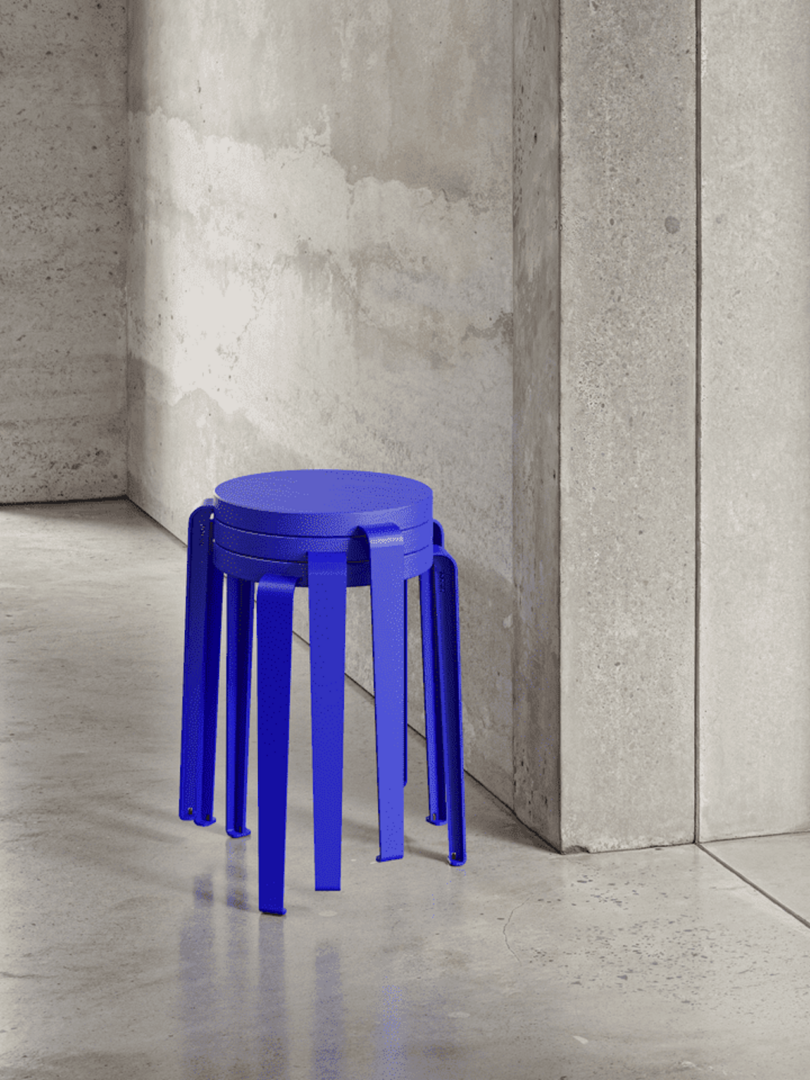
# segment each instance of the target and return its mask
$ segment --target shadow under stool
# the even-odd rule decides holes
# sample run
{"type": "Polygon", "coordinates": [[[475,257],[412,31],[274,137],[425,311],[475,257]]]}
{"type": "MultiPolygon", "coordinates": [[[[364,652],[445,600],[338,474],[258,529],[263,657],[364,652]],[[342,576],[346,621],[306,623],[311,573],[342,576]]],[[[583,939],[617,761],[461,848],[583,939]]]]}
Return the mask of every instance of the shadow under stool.
{"type": "Polygon", "coordinates": [[[246,808],[251,669],[255,594],[257,662],[259,910],[283,915],[294,588],[307,587],[309,598],[315,890],[340,890],[342,801],[346,587],[371,585],[371,598],[380,862],[403,858],[407,723],[407,580],[419,576],[430,823],[448,825],[449,863],[462,866],[466,856],[457,566],[443,546],[443,528],[433,517],[431,488],[412,479],[381,473],[338,470],[300,470],[255,474],[226,481],[189,516],[179,817],[203,827],[214,823],[213,809],[223,576],[227,576],[227,739],[226,830],[231,837],[247,836],[246,808]]]}

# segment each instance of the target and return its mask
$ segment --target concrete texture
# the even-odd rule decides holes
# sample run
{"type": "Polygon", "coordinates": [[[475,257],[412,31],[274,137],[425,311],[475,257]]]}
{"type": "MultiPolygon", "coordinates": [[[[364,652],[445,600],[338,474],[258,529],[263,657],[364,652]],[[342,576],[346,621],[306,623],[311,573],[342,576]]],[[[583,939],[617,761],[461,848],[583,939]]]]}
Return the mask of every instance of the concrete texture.
{"type": "MultiPolygon", "coordinates": [[[[229,842],[224,830],[221,751],[216,825],[202,830],[177,818],[185,547],[126,501],[0,509],[2,563],[0,823],[1,1076],[16,1080],[196,1080],[203,1077],[482,1080],[701,1078],[797,1080],[810,1070],[807,1006],[810,931],[695,846],[563,858],[549,851],[473,781],[468,781],[469,861],[461,870],[446,865],[445,831],[426,824],[423,743],[412,733],[404,860],[376,864],[376,806],[373,776],[373,706],[367,694],[348,681],[343,892],[314,893],[308,755],[308,650],[298,641],[293,650],[293,734],[288,850],[288,913],[282,920],[256,911],[256,837],[229,842]]],[[[253,778],[248,817],[256,825],[253,778]]]]}
{"type": "Polygon", "coordinates": [[[720,862],[806,925],[810,927],[810,833],[773,835],[708,843],[700,845],[720,862]]]}
{"type": "MultiPolygon", "coordinates": [[[[212,0],[201,6],[146,0],[117,5],[14,1],[2,15],[1,198],[3,231],[0,402],[1,503],[128,494],[181,540],[189,512],[223,478],[268,468],[347,467],[405,473],[429,484],[460,572],[464,701],[468,768],[528,824],[564,852],[682,843],[694,837],[695,681],[698,677],[701,838],[810,829],[810,613],[809,261],[810,149],[805,123],[810,15],[794,0],[778,7],[705,0],[699,29],[691,1],[649,6],[621,0],[428,3],[212,0]],[[697,264],[695,40],[702,32],[702,264],[697,264]],[[128,65],[130,230],[126,233],[124,115],[128,65]],[[702,289],[701,363],[696,364],[698,270],[702,289]],[[128,324],[124,323],[123,241],[128,234],[128,324]],[[124,331],[129,337],[126,413],[124,331]]],[[[372,688],[368,590],[349,593],[347,672],[372,688]]],[[[422,727],[417,590],[410,588],[411,724],[422,727]]],[[[306,604],[299,604],[295,626],[307,638],[306,604]]]]}
{"type": "Polygon", "coordinates": [[[561,542],[561,802],[563,850],[641,847],[692,840],[694,831],[695,354],[695,6],[690,0],[654,5],[610,0],[562,3],[561,74],[561,542]]]}
{"type": "MultiPolygon", "coordinates": [[[[509,7],[480,1],[360,4],[303,0],[267,5],[213,1],[200,10],[165,0],[134,0],[129,4],[131,233],[129,249],[129,496],[175,534],[184,538],[189,511],[223,479],[253,471],[311,467],[368,469],[409,475],[430,485],[461,580],[461,640],[468,761],[475,774],[500,798],[512,802],[512,506],[511,22],[509,7]]],[[[352,593],[347,630],[349,674],[371,689],[367,625],[368,596],[352,593]]],[[[413,721],[419,724],[420,689],[412,679],[413,721]]]]}
{"type": "Polygon", "coordinates": [[[556,3],[519,0],[513,8],[514,67],[513,80],[514,209],[513,222],[514,289],[513,472],[514,574],[515,581],[513,749],[515,786],[514,807],[517,815],[556,847],[561,847],[560,760],[559,456],[560,395],[559,184],[559,11],[556,3]]]}
{"type": "Polygon", "coordinates": [[[3,238],[0,259],[3,299],[0,315],[0,461],[0,502],[68,499],[122,495],[126,491],[124,258],[126,249],[126,17],[123,5],[81,0],[38,0],[36,4],[15,0],[4,5],[0,21],[3,60],[0,75],[0,228],[3,238]]]}
{"type": "Polygon", "coordinates": [[[702,302],[700,668],[700,836],[705,840],[810,829],[810,573],[810,284],[810,134],[806,120],[810,95],[810,10],[798,0],[776,6],[752,1],[740,7],[717,0],[704,0],[702,7],[702,302]]]}

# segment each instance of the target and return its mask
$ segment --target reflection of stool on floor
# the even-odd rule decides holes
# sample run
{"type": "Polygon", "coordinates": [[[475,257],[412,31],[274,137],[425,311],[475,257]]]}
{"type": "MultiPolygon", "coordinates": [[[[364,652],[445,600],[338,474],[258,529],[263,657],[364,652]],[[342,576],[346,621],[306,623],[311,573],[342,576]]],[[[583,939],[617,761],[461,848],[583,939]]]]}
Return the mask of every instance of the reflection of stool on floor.
{"type": "Polygon", "coordinates": [[[371,585],[380,861],[403,858],[407,723],[407,580],[419,574],[426,723],[430,823],[448,823],[449,863],[460,866],[466,859],[457,576],[457,565],[444,549],[442,528],[432,517],[432,490],[424,484],[398,476],[359,471],[305,470],[256,474],[227,481],[189,517],[182,741],[179,814],[201,826],[212,825],[223,574],[227,575],[227,833],[234,837],[250,835],[245,825],[254,584],[256,589],[258,703],[259,909],[283,915],[293,601],[296,585],[309,589],[315,884],[317,890],[340,889],[346,586],[371,585]]]}

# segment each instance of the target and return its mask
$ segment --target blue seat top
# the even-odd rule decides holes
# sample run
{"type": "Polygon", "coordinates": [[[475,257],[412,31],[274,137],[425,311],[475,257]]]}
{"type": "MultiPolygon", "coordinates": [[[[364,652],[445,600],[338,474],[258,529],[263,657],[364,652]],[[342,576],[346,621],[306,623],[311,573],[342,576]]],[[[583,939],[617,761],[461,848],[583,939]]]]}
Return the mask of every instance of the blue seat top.
{"type": "Polygon", "coordinates": [[[419,481],[391,474],[350,470],[291,470],[248,475],[223,482],[215,488],[214,519],[234,528],[283,536],[313,537],[332,536],[351,536],[357,528],[375,524],[393,524],[402,529],[411,529],[433,521],[432,489],[419,481]]]}

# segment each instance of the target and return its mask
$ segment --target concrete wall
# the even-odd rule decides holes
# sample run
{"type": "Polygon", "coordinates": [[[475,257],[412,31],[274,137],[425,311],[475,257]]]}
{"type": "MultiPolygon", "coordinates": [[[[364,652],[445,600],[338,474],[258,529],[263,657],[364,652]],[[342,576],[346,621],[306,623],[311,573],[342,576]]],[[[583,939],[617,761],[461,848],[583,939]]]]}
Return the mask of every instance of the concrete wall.
{"type": "MultiPolygon", "coordinates": [[[[134,0],[129,4],[131,233],[129,249],[129,497],[175,534],[184,538],[189,511],[223,479],[254,471],[312,467],[368,469],[404,474],[429,483],[461,576],[462,658],[468,767],[499,797],[512,804],[512,495],[511,6],[481,0],[351,3],[347,0],[288,0],[271,4],[211,0],[202,7],[168,0],[134,0]]],[[[371,689],[368,591],[352,591],[347,632],[349,674],[371,689]]],[[[411,683],[414,723],[419,721],[421,677],[414,662],[411,683]]],[[[306,635],[306,603],[302,594],[295,628],[306,635]]],[[[418,629],[412,605],[414,648],[418,629]]]]}
{"type": "Polygon", "coordinates": [[[43,501],[123,495],[126,489],[124,260],[126,247],[126,20],[124,3],[97,4],[94,0],[7,0],[0,15],[0,146],[0,280],[2,287],[0,322],[0,502],[43,501]]]}
{"type": "MultiPolygon", "coordinates": [[[[399,472],[430,483],[460,571],[466,747],[469,770],[560,850],[596,850],[685,842],[694,837],[695,679],[698,688],[699,826],[702,839],[810,828],[810,427],[810,259],[810,138],[808,132],[810,17],[800,2],[703,0],[700,28],[691,0],[645,6],[633,0],[418,1],[413,5],[209,0],[202,8],[163,0],[132,0],[128,5],[130,229],[124,211],[125,5],[17,1],[0,16],[3,42],[0,185],[3,217],[0,406],[1,502],[123,494],[125,449],[131,498],[181,538],[191,509],[226,477],[263,469],[342,467],[399,472]],[[127,234],[129,447],[125,448],[123,242],[127,234]],[[696,141],[701,129],[701,234],[697,235],[696,141]],[[701,101],[696,98],[695,45],[702,35],[701,101]]],[[[352,591],[347,671],[371,689],[368,592],[352,591]]],[[[416,588],[411,591],[411,721],[421,725],[416,588]]],[[[307,636],[306,603],[300,598],[295,628],[307,636]]]]}
{"type": "Polygon", "coordinates": [[[803,0],[702,1],[702,265],[700,661],[700,837],[710,839],[810,829],[810,415],[810,10],[803,0]]]}
{"type": "Polygon", "coordinates": [[[690,841],[694,828],[695,336],[696,260],[695,237],[695,6],[691,0],[646,5],[628,0],[562,0],[561,220],[561,541],[560,545],[561,705],[560,709],[562,850],[603,850],[690,841]]]}

